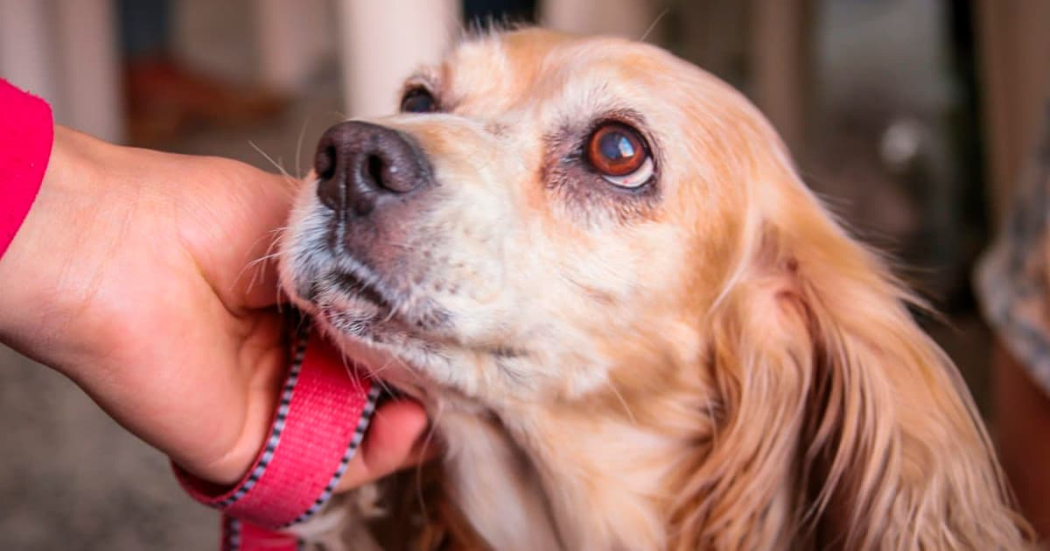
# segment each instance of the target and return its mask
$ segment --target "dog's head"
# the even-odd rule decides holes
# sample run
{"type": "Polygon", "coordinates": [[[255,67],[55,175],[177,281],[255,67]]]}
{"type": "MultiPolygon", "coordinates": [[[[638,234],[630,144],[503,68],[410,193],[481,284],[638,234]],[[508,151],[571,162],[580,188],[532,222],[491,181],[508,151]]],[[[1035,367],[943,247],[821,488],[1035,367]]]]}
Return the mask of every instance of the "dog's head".
{"type": "Polygon", "coordinates": [[[848,548],[1015,541],[1018,536],[985,435],[953,367],[912,321],[905,306],[909,298],[877,258],[846,235],[799,180],[778,137],[750,103],[719,80],[655,47],[616,39],[578,39],[531,29],[473,40],[456,48],[441,65],[424,70],[406,81],[399,115],[370,122],[345,122],[330,129],[320,142],[310,184],[304,188],[283,243],[284,290],[347,350],[377,374],[419,396],[505,416],[540,410],[551,415],[517,431],[530,456],[540,464],[568,457],[581,485],[566,482],[549,496],[555,518],[580,518],[582,509],[608,506],[601,522],[576,532],[562,524],[559,537],[580,547],[647,546],[764,548],[803,538],[848,548]],[[604,468],[628,472],[622,493],[586,483],[604,468]],[[599,458],[587,455],[601,446],[624,447],[599,458]],[[625,495],[645,504],[628,511],[625,495]],[[588,440],[590,430],[606,440],[588,440]]]}
{"type": "Polygon", "coordinates": [[[697,313],[716,298],[742,227],[749,184],[736,178],[754,162],[752,142],[768,143],[771,137],[748,105],[724,85],[655,47],[612,39],[578,41],[534,30],[465,44],[440,66],[425,70],[407,80],[400,115],[372,122],[346,122],[331,128],[321,140],[315,164],[318,183],[303,193],[285,247],[284,288],[340,337],[384,351],[431,380],[483,401],[570,399],[607,384],[612,372],[633,355],[674,354],[677,361],[691,361],[699,349],[697,313]]]}

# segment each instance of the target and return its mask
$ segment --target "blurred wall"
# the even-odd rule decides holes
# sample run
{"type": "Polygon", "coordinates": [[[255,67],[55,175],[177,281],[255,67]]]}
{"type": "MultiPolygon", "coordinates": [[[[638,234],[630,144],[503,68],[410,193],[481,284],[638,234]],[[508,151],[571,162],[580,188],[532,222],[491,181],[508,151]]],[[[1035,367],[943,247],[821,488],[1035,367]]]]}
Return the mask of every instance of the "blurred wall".
{"type": "Polygon", "coordinates": [[[111,0],[0,0],[0,75],[7,80],[44,98],[50,103],[57,121],[115,143],[123,140],[123,106],[119,92],[120,76],[116,53],[117,49],[114,10],[111,0]]]}

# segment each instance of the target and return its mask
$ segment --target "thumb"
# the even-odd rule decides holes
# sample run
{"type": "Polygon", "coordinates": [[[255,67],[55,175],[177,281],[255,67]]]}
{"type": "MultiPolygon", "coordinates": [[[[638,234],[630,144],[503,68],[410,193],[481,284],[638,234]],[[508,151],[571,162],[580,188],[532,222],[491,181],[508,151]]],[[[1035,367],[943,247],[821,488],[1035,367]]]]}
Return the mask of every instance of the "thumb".
{"type": "Polygon", "coordinates": [[[369,429],[358,453],[351,461],[337,487],[337,492],[349,490],[361,485],[381,478],[402,468],[417,464],[433,454],[434,449],[426,449],[428,421],[425,412],[420,404],[410,400],[398,400],[384,405],[376,411],[370,423],[369,429]]]}

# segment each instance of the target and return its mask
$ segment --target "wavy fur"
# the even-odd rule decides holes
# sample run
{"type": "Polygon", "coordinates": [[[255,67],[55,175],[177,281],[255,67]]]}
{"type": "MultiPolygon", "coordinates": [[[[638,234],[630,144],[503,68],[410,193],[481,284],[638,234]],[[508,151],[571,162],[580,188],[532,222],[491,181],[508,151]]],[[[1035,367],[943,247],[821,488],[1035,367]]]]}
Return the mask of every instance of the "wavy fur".
{"type": "MultiPolygon", "coordinates": [[[[332,215],[305,189],[284,247],[283,282],[298,304],[325,322],[345,351],[425,402],[448,449],[428,483],[400,480],[410,498],[385,507],[393,518],[420,523],[415,544],[424,549],[942,549],[1023,549],[1032,545],[1026,523],[1016,513],[982,422],[953,364],[912,319],[907,307],[918,302],[891,274],[885,261],[849,236],[802,183],[771,126],[742,96],[713,77],[653,47],[615,39],[581,39],[530,29],[473,38],[408,83],[429,86],[446,113],[377,120],[417,140],[433,165],[438,191],[402,200],[395,231],[384,233],[381,209],[372,215],[377,237],[357,259],[328,258],[324,238],[332,215]],[[610,192],[585,171],[574,171],[572,145],[595,120],[626,116],[649,137],[659,174],[656,191],[640,199],[610,192]],[[341,330],[337,320],[375,314],[324,274],[352,259],[397,306],[383,319],[341,330]],[[434,330],[406,328],[398,319],[412,319],[424,306],[447,322],[434,330]],[[298,288],[312,288],[318,299],[294,297],[298,288]]],[[[390,550],[406,545],[404,528],[382,544],[390,550]]]]}

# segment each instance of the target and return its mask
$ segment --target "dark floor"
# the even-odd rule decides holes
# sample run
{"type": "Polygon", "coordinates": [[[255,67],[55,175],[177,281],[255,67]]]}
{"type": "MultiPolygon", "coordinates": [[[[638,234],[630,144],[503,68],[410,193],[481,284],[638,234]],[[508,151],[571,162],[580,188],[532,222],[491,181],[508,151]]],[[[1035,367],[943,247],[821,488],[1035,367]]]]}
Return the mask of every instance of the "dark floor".
{"type": "Polygon", "coordinates": [[[0,540],[4,549],[27,550],[72,550],[217,549],[218,527],[216,515],[190,501],[177,487],[166,458],[122,430],[69,381],[54,372],[22,358],[8,349],[0,349],[0,368],[4,382],[0,389],[0,431],[4,436],[0,458],[0,540]]]}

